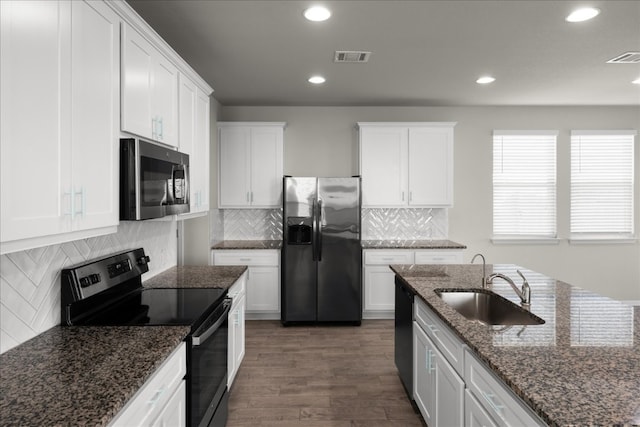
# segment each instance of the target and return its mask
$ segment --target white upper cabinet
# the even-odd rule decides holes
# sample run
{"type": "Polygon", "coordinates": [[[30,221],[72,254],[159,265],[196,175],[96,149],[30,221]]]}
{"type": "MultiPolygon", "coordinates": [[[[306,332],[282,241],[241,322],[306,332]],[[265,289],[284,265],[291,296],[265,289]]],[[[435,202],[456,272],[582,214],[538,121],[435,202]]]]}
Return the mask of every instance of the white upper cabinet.
{"type": "Polygon", "coordinates": [[[156,141],[170,145],[178,146],[178,68],[131,26],[124,24],[122,30],[122,130],[156,141]]]}
{"type": "Polygon", "coordinates": [[[360,173],[362,177],[363,207],[449,207],[453,205],[453,128],[456,123],[428,122],[417,122],[413,123],[359,123],[360,133],[360,173]]]}
{"type": "Polygon", "coordinates": [[[284,123],[258,122],[219,122],[219,208],[276,208],[281,206],[282,198],[283,156],[283,137],[284,123]]]}
{"type": "Polygon", "coordinates": [[[38,2],[2,1],[0,5],[1,23],[1,70],[2,220],[1,231],[2,253],[116,231],[118,220],[118,174],[117,151],[119,111],[119,16],[104,3],[79,1],[69,2],[46,1],[38,2]]]}
{"type": "Polygon", "coordinates": [[[180,74],[179,97],[179,150],[189,155],[190,169],[190,214],[209,211],[209,142],[210,136],[209,125],[210,121],[209,116],[210,101],[208,96],[197,87],[195,83],[183,74],[180,74]]]}

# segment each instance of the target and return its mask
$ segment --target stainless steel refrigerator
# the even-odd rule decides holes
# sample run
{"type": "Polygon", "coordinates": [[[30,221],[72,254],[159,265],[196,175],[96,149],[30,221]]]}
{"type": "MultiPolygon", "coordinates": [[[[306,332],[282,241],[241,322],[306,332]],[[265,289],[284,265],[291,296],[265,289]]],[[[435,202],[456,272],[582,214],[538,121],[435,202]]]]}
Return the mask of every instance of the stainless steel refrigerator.
{"type": "Polygon", "coordinates": [[[360,324],[362,315],[361,252],[360,233],[361,227],[360,210],[361,198],[359,177],[339,178],[283,177],[283,233],[281,295],[281,319],[284,325],[297,322],[344,322],[360,324]]]}

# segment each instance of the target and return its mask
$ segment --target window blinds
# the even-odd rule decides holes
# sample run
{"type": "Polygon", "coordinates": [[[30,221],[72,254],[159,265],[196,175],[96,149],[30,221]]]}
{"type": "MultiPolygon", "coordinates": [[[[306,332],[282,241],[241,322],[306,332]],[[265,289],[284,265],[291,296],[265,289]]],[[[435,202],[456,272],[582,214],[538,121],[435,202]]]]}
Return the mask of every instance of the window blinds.
{"type": "Polygon", "coordinates": [[[570,229],[573,237],[629,238],[633,236],[634,148],[635,131],[572,131],[571,138],[571,210],[570,229]]]}
{"type": "Polygon", "coordinates": [[[494,131],[493,138],[493,237],[514,238],[556,238],[556,131],[494,131]]]}

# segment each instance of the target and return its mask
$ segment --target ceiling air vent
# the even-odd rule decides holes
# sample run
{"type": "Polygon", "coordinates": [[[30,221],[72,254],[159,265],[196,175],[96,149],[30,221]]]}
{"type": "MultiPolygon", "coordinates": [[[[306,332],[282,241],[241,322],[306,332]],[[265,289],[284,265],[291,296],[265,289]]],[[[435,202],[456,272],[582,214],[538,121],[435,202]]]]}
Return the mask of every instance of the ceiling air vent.
{"type": "Polygon", "coordinates": [[[371,52],[363,51],[336,51],[334,57],[334,62],[339,63],[363,63],[368,62],[371,52]]]}
{"type": "Polygon", "coordinates": [[[608,63],[625,64],[633,64],[640,63],[640,52],[626,52],[606,62],[608,63]]]}

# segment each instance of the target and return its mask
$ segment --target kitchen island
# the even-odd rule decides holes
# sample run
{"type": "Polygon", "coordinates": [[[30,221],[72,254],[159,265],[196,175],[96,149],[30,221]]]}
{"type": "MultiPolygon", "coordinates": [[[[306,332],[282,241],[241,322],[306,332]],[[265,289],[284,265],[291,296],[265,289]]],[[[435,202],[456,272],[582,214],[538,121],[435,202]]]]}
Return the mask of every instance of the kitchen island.
{"type": "MultiPolygon", "coordinates": [[[[543,325],[515,326],[489,326],[466,318],[444,302],[433,290],[442,288],[457,289],[480,288],[482,281],[482,265],[392,265],[392,270],[462,341],[479,360],[548,425],[640,425],[640,308],[627,305],[514,265],[487,265],[486,275],[500,272],[511,278],[519,285],[521,280],[516,273],[517,268],[523,272],[531,287],[531,312],[545,320],[543,325]]],[[[489,289],[518,304],[519,298],[507,283],[496,279],[489,289]]]]}

